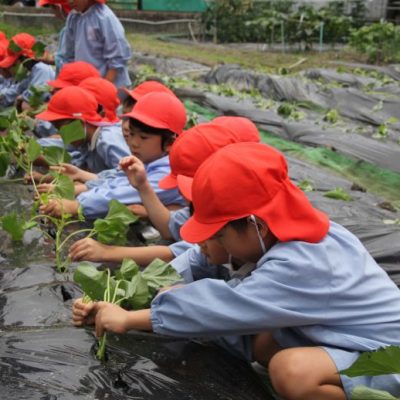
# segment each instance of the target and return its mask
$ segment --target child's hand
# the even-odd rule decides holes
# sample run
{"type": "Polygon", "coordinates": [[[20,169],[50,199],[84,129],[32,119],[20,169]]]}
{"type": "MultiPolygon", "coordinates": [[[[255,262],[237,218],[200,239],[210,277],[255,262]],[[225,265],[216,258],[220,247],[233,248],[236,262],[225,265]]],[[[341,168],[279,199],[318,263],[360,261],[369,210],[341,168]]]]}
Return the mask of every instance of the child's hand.
{"type": "Polygon", "coordinates": [[[146,209],[143,205],[139,204],[133,204],[126,207],[136,215],[142,218],[146,218],[148,217],[148,213],[146,209]]]}
{"type": "Polygon", "coordinates": [[[51,170],[58,172],[66,176],[67,176],[74,181],[78,181],[82,180],[83,172],[85,172],[81,169],[71,164],[67,163],[60,163],[59,165],[53,166],[50,167],[51,170]]]}
{"type": "Polygon", "coordinates": [[[85,238],[80,240],[79,240],[72,245],[69,250],[69,257],[74,261],[79,261],[84,260],[96,262],[99,261],[103,261],[109,246],[100,243],[93,239],[89,238],[85,238]]]}
{"type": "Polygon", "coordinates": [[[96,313],[95,306],[95,302],[84,303],[82,297],[74,301],[72,308],[72,322],[75,326],[90,325],[94,325],[95,311],[96,313]]]}
{"type": "Polygon", "coordinates": [[[145,169],[145,167],[141,160],[134,156],[129,156],[121,159],[119,163],[120,170],[123,170],[132,186],[139,190],[148,183],[147,179],[147,175],[145,169]]]}
{"type": "Polygon", "coordinates": [[[28,184],[32,183],[32,179],[37,183],[51,183],[54,179],[55,178],[49,175],[45,175],[37,171],[33,171],[32,174],[25,174],[24,177],[24,182],[28,184]]]}
{"type": "Polygon", "coordinates": [[[105,302],[99,302],[95,303],[96,317],[95,315],[96,335],[98,337],[102,337],[105,331],[111,331],[115,333],[126,333],[129,328],[129,312],[117,305],[105,302]]]}
{"type": "Polygon", "coordinates": [[[79,206],[79,202],[75,200],[61,199],[52,199],[46,204],[42,204],[38,210],[42,213],[50,216],[59,217],[63,214],[67,214],[76,215],[78,212],[79,206]]]}
{"type": "Polygon", "coordinates": [[[37,184],[37,189],[39,193],[49,193],[55,190],[55,185],[53,184],[46,183],[42,183],[38,185],[37,184]]]}

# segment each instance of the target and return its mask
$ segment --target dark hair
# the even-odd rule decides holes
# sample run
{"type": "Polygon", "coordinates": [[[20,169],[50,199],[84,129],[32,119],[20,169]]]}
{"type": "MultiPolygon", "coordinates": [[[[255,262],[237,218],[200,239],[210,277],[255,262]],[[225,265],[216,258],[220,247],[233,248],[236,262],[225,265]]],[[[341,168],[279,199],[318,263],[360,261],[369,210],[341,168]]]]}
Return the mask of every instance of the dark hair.
{"type": "Polygon", "coordinates": [[[193,202],[190,202],[188,206],[189,206],[189,212],[190,216],[193,216],[194,212],[194,209],[193,202]]]}
{"type": "Polygon", "coordinates": [[[167,129],[158,128],[152,127],[143,123],[138,120],[133,118],[129,118],[129,125],[130,131],[136,128],[146,134],[153,135],[161,136],[161,146],[163,151],[166,145],[172,145],[175,139],[175,133],[167,129]]]}
{"type": "Polygon", "coordinates": [[[236,220],[230,221],[227,225],[231,226],[234,229],[238,232],[243,232],[247,229],[248,225],[248,217],[244,217],[236,220]]]}
{"type": "Polygon", "coordinates": [[[136,100],[129,95],[127,95],[123,101],[123,105],[122,103],[123,109],[130,108],[134,108],[132,107],[136,104],[136,100]]]}

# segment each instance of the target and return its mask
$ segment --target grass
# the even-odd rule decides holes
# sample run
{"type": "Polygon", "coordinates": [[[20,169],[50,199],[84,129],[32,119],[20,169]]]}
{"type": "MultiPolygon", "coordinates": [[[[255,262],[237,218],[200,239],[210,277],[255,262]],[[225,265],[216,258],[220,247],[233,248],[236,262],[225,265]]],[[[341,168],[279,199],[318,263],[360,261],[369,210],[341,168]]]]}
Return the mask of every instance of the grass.
{"type": "Polygon", "coordinates": [[[366,61],[361,56],[347,50],[340,50],[321,52],[284,53],[267,51],[259,51],[233,48],[221,45],[217,45],[210,43],[178,43],[165,40],[167,36],[142,34],[128,34],[127,36],[133,48],[137,51],[167,57],[175,57],[211,66],[222,64],[238,64],[245,68],[250,68],[257,71],[264,72],[276,72],[283,68],[286,68],[293,72],[315,67],[332,67],[331,62],[339,61],[358,62],[366,61]],[[296,65],[300,60],[304,60],[300,64],[296,65]]]}
{"type": "Polygon", "coordinates": [[[37,36],[50,35],[58,32],[58,30],[47,27],[40,27],[32,25],[33,26],[25,26],[13,25],[5,23],[0,20],[0,31],[4,32],[8,39],[9,38],[20,32],[25,32],[30,34],[35,37],[37,36]]]}

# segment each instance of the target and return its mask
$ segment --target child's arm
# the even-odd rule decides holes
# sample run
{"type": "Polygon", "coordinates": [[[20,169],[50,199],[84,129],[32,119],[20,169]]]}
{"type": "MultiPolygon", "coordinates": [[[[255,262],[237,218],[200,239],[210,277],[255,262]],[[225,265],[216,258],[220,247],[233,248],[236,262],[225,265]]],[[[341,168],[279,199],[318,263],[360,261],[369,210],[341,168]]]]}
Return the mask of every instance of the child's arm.
{"type": "Polygon", "coordinates": [[[50,216],[59,217],[63,214],[70,214],[74,216],[78,214],[79,206],[79,202],[75,200],[61,199],[60,200],[56,199],[52,199],[46,204],[42,204],[39,209],[40,213],[45,214],[50,216]]]}
{"type": "Polygon", "coordinates": [[[120,162],[120,166],[127,176],[129,181],[133,187],[137,189],[140,195],[143,204],[148,214],[149,219],[154,226],[161,234],[164,239],[172,239],[172,236],[168,226],[170,216],[170,212],[159,199],[148,181],[144,165],[137,157],[133,156],[123,158],[120,162]]]}
{"type": "Polygon", "coordinates": [[[122,262],[124,258],[131,258],[140,265],[147,265],[156,258],[159,258],[166,262],[170,261],[175,257],[168,246],[154,246],[132,247],[113,246],[100,243],[90,238],[84,238],[74,243],[69,250],[69,255],[73,261],[77,261],[86,260],[96,262],[122,262]]]}
{"type": "Polygon", "coordinates": [[[71,164],[67,163],[62,163],[59,165],[50,167],[50,169],[56,171],[65,175],[72,179],[74,181],[86,182],[86,181],[90,180],[97,179],[97,175],[93,173],[84,170],[71,164]]]}

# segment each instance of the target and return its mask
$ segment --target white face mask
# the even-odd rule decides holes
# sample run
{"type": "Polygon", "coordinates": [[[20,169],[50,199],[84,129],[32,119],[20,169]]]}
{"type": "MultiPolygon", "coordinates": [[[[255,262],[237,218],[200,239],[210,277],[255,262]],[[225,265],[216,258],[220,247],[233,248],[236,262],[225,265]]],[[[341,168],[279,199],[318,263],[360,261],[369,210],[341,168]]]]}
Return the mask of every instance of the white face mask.
{"type": "Polygon", "coordinates": [[[250,219],[255,226],[257,234],[260,244],[263,254],[265,254],[267,250],[266,249],[265,244],[261,236],[258,226],[257,221],[254,215],[250,215],[250,219]]]}

